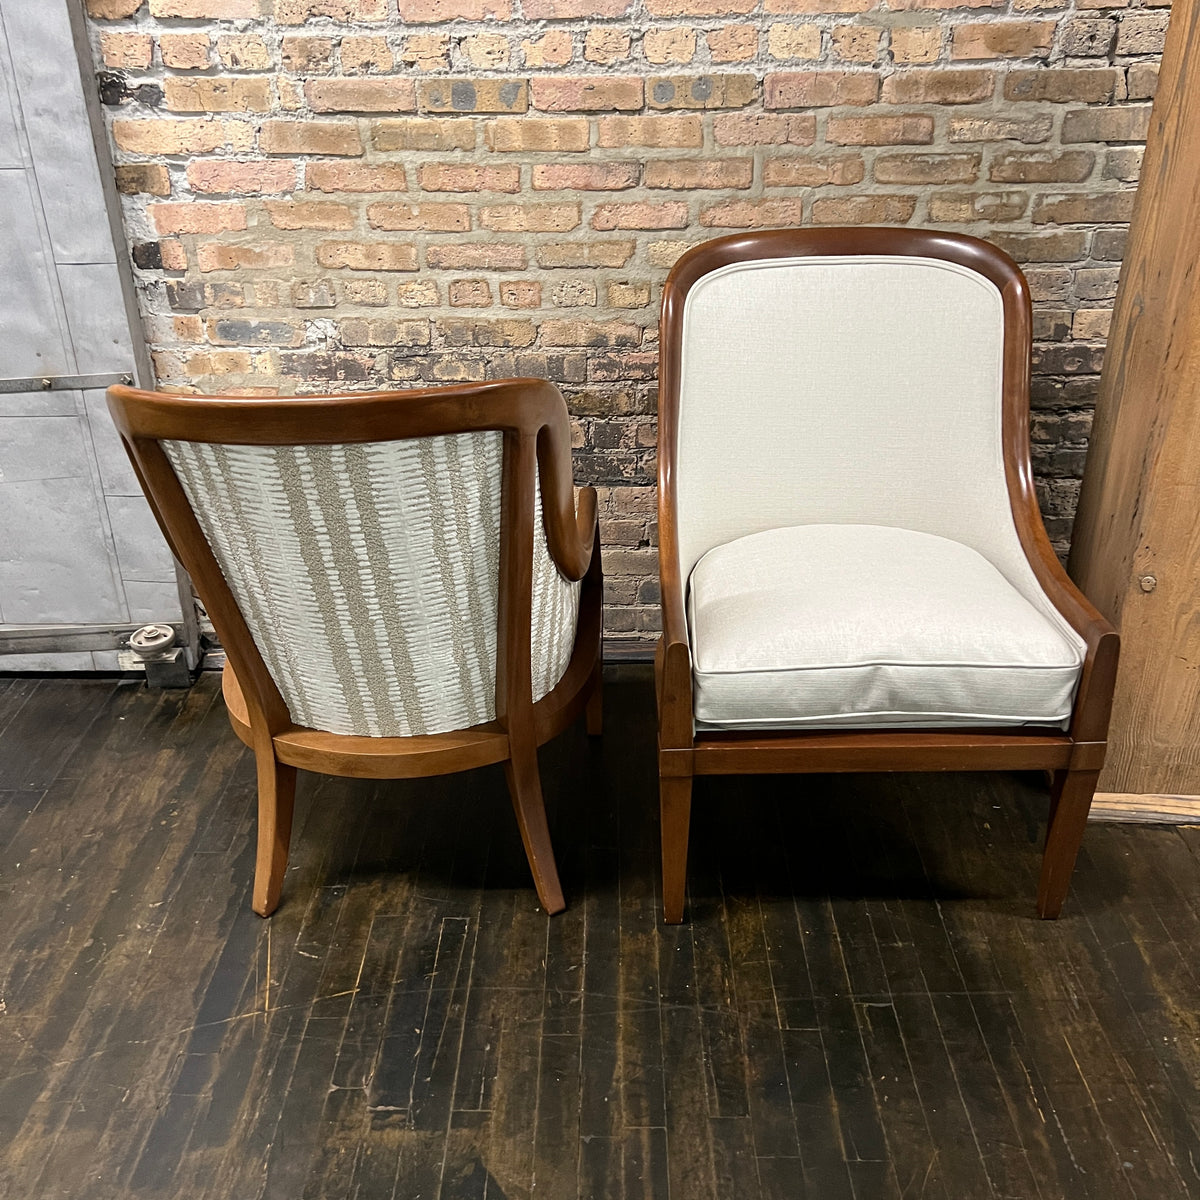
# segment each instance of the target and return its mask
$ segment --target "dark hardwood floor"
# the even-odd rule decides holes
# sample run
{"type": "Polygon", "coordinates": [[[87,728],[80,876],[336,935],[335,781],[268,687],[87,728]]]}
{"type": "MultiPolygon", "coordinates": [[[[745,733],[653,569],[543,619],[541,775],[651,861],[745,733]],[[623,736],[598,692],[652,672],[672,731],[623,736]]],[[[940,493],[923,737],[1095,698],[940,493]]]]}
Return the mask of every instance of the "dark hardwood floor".
{"type": "Polygon", "coordinates": [[[659,925],[652,686],[629,675],[607,687],[607,735],[593,746],[577,728],[543,751],[543,773],[569,911],[550,921],[538,911],[499,769],[409,784],[305,778],[282,907],[268,922],[251,914],[253,762],[230,731],[212,674],[187,693],[153,692],[130,681],[0,678],[0,1198],[162,1197],[221,1200],[347,1198],[771,1200],[1200,1197],[1200,830],[1093,824],[1062,921],[1038,923],[1033,900],[1046,795],[1037,777],[889,776],[700,780],[696,792],[688,926],[659,925]]]}

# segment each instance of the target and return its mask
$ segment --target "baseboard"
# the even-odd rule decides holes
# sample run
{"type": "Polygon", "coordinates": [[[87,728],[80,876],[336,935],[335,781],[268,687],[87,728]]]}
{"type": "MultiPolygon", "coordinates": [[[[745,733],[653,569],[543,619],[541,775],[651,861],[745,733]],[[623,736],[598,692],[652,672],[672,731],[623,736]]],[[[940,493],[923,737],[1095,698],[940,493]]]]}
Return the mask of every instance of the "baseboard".
{"type": "Polygon", "coordinates": [[[1200,795],[1175,795],[1096,792],[1088,818],[1094,821],[1139,823],[1200,824],[1200,795]]]}

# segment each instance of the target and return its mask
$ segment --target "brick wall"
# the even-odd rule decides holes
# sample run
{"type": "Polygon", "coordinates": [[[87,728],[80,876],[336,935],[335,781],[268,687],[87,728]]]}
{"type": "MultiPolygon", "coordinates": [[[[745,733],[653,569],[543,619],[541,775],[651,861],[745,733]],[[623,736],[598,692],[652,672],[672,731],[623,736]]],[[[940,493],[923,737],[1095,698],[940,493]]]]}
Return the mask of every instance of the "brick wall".
{"type": "Polygon", "coordinates": [[[1050,532],[1061,550],[1067,539],[1168,11],[1118,0],[684,0],[86,0],[128,233],[160,384],[172,387],[290,393],[531,374],[559,383],[576,419],[577,478],[601,485],[609,595],[608,630],[613,639],[648,639],[658,624],[654,508],[656,313],[661,282],[683,248],[733,229],[798,224],[932,224],[990,237],[1026,268],[1035,299],[1034,463],[1050,532]]]}

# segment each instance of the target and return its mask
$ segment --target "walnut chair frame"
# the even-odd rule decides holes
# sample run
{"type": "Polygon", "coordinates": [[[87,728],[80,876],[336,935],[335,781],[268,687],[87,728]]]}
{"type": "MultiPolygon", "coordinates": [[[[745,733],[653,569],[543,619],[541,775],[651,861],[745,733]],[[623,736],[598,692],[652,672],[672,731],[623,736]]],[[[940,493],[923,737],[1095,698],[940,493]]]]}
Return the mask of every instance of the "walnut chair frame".
{"type": "Polygon", "coordinates": [[[726,236],[695,247],[678,261],[665,284],[661,307],[658,487],[663,633],[656,652],[664,921],[682,922],[693,776],[715,774],[901,771],[979,771],[1044,769],[1052,774],[1049,814],[1037,901],[1040,917],[1057,918],[1065,899],[1105,751],[1119,647],[1118,634],[1067,577],[1049,543],[1037,503],[1031,469],[1028,428],[1032,319],[1028,285],[1011,258],[984,241],[958,234],[912,229],[771,230],[726,236]],[[693,714],[693,678],[685,605],[687,580],[680,577],[675,480],[678,446],[684,305],[690,288],[708,273],[734,263],[772,258],[857,254],[938,258],[966,267],[990,280],[1001,293],[1004,325],[1001,432],[1007,492],[1021,547],[1046,596],[1087,645],[1068,729],[827,730],[820,732],[696,731],[693,714]]]}
{"type": "Polygon", "coordinates": [[[109,407],[136,472],[170,548],[190,574],[228,653],[222,687],[234,731],[256,756],[258,788],[257,860],[253,893],[253,910],[265,918],[278,906],[288,858],[297,769],[350,777],[383,779],[431,776],[502,762],[540,904],[549,915],[565,909],[544,809],[536,750],[586,711],[588,733],[601,731],[601,562],[595,489],[584,487],[575,501],[568,413],[558,389],[542,379],[517,379],[468,386],[311,398],[177,396],[114,386],[108,393],[109,407]],[[495,719],[459,731],[399,737],[373,737],[331,733],[297,726],[266,666],[181,485],[160,443],[165,440],[268,446],[379,442],[480,431],[503,433],[495,719]],[[574,648],[564,675],[548,694],[534,704],[531,687],[531,623],[535,482],[540,479],[547,548],[563,577],[582,583],[574,648]]]}

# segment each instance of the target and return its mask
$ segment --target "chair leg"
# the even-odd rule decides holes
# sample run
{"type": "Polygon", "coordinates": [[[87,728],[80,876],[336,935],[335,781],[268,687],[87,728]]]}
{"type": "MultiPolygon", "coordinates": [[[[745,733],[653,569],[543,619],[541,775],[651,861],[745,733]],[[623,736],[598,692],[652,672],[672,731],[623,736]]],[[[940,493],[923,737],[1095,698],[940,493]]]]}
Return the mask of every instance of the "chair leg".
{"type": "Polygon", "coordinates": [[[542,795],[536,748],[532,744],[524,745],[511,743],[511,758],[505,762],[505,772],[512,802],[539,900],[547,915],[555,915],[566,908],[558,876],[542,795]]]}
{"type": "Polygon", "coordinates": [[[679,924],[683,922],[692,786],[692,776],[660,776],[660,803],[663,888],[663,919],[666,924],[679,924]]]}
{"type": "Polygon", "coordinates": [[[280,901],[283,880],[287,865],[293,816],[297,773],[296,768],[280,763],[271,754],[257,754],[258,784],[257,851],[252,906],[257,915],[267,917],[276,909],[280,901]]]}
{"type": "Polygon", "coordinates": [[[1077,855],[1085,829],[1089,811],[1099,775],[1099,771],[1058,771],[1055,775],[1051,793],[1049,818],[1038,892],[1038,915],[1044,919],[1057,919],[1067,894],[1077,855]]]}
{"type": "Polygon", "coordinates": [[[591,691],[587,702],[585,716],[587,735],[592,736],[600,736],[603,731],[603,681],[600,669],[598,665],[591,683],[591,691]]]}

